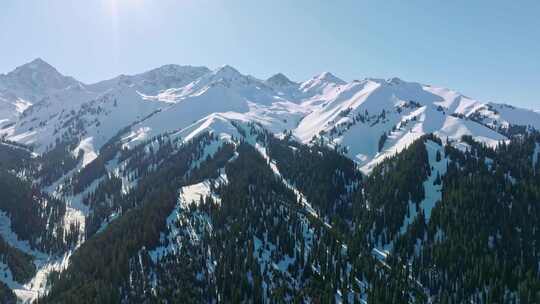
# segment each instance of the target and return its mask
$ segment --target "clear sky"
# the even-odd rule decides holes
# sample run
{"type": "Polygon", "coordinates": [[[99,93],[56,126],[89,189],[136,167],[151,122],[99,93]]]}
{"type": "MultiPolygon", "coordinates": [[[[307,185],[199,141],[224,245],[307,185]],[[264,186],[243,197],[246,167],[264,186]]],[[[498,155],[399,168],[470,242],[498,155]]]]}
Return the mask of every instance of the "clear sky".
{"type": "Polygon", "coordinates": [[[387,78],[396,76],[409,81],[415,81],[453,88],[467,95],[486,101],[504,102],[529,108],[540,109],[540,98],[537,92],[540,87],[540,0],[503,1],[495,0],[357,0],[345,1],[287,0],[90,0],[0,0],[0,73],[4,73],[37,57],[41,57],[64,73],[88,83],[122,74],[138,73],[168,63],[203,65],[214,68],[227,63],[243,72],[263,79],[279,71],[298,81],[328,70],[346,80],[374,77],[387,78]]]}

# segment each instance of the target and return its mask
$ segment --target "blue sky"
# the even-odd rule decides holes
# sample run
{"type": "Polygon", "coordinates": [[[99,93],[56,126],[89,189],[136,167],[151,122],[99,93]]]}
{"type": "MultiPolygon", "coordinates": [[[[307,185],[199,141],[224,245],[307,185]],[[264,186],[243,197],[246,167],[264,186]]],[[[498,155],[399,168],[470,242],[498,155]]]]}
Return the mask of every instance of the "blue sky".
{"type": "Polygon", "coordinates": [[[505,102],[529,108],[540,109],[540,98],[536,92],[540,87],[540,0],[509,1],[375,0],[338,1],[276,0],[269,1],[213,0],[100,0],[76,1],[70,0],[1,0],[0,5],[0,72],[4,73],[39,56],[66,74],[88,83],[122,74],[138,73],[168,63],[203,65],[214,68],[228,63],[244,73],[264,78],[281,71],[294,80],[304,80],[323,71],[329,71],[346,80],[374,77],[387,78],[395,76],[408,80],[450,87],[472,97],[487,101],[505,102]]]}

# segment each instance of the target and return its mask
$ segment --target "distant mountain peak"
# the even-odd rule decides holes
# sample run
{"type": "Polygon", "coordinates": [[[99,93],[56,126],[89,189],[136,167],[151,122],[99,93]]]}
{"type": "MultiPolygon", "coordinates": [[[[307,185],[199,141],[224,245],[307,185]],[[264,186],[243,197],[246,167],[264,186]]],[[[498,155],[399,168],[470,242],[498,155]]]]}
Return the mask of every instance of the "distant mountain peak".
{"type": "Polygon", "coordinates": [[[175,88],[180,88],[211,72],[207,67],[201,66],[182,65],[174,64],[168,64],[147,71],[139,74],[131,75],[127,75],[123,74],[111,79],[102,81],[89,86],[94,92],[103,92],[108,90],[113,87],[131,87],[144,94],[154,95],[164,90],[175,88]]]}
{"type": "Polygon", "coordinates": [[[18,67],[14,70],[6,74],[0,76],[0,88],[7,94],[18,97],[33,103],[39,100],[55,91],[62,90],[70,87],[75,88],[80,87],[81,83],[73,78],[62,74],[54,67],[39,57],[29,62],[18,67]]]}
{"type": "Polygon", "coordinates": [[[37,58],[27,63],[18,67],[13,71],[7,74],[22,74],[31,72],[34,73],[40,73],[55,74],[60,76],[64,76],[59,72],[51,65],[45,61],[41,58],[37,58]]]}
{"type": "Polygon", "coordinates": [[[33,64],[37,64],[50,65],[50,64],[40,57],[37,57],[29,63],[33,64]]]}
{"type": "Polygon", "coordinates": [[[172,64],[167,64],[152,70],[146,73],[152,73],[156,74],[159,73],[165,76],[175,76],[185,74],[202,74],[211,72],[207,67],[199,66],[184,65],[172,64]]]}
{"type": "Polygon", "coordinates": [[[395,85],[398,85],[404,83],[404,81],[398,77],[394,77],[387,79],[387,83],[395,85]]]}
{"type": "Polygon", "coordinates": [[[52,67],[51,65],[41,58],[39,57],[36,58],[30,62],[25,65],[27,65],[36,67],[43,66],[48,67],[52,67]]]}
{"type": "Polygon", "coordinates": [[[369,77],[364,79],[367,81],[374,82],[383,85],[399,85],[403,84],[408,83],[408,82],[398,77],[393,77],[385,79],[383,78],[377,78],[369,77]]]}
{"type": "Polygon", "coordinates": [[[318,79],[317,80],[341,85],[346,83],[345,81],[339,78],[330,72],[324,72],[314,77],[314,79],[318,79]]]}
{"type": "Polygon", "coordinates": [[[219,77],[226,78],[232,78],[237,77],[242,75],[238,70],[233,67],[229,65],[223,65],[214,71],[214,75],[219,77]]]}
{"type": "Polygon", "coordinates": [[[206,76],[201,79],[203,84],[204,83],[208,84],[212,83],[217,84],[215,83],[225,84],[228,86],[232,84],[240,85],[242,86],[247,85],[255,81],[255,78],[245,75],[241,73],[235,68],[229,65],[225,65],[216,69],[206,76]]]}
{"type": "Polygon", "coordinates": [[[315,76],[309,80],[301,84],[300,88],[304,93],[311,94],[319,94],[328,89],[332,87],[338,86],[346,84],[346,82],[329,72],[324,72],[320,74],[315,76]]]}
{"type": "Polygon", "coordinates": [[[282,73],[277,73],[266,80],[265,82],[269,85],[277,87],[283,87],[295,85],[296,83],[292,81],[286,76],[282,73]]]}

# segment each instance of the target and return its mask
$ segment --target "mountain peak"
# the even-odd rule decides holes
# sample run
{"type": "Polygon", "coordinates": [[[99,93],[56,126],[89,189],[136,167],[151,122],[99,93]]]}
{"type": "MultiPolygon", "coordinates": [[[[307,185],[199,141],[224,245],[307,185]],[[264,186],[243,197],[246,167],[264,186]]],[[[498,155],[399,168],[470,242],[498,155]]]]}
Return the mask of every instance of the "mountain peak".
{"type": "Polygon", "coordinates": [[[391,77],[393,78],[389,78],[386,82],[393,85],[398,85],[403,83],[404,81],[401,79],[397,77],[391,77]]]}
{"type": "Polygon", "coordinates": [[[266,80],[266,83],[272,86],[280,87],[289,86],[296,84],[295,82],[291,81],[288,77],[281,73],[277,73],[266,80]]]}
{"type": "Polygon", "coordinates": [[[249,77],[242,74],[236,69],[233,67],[229,65],[225,65],[221,67],[220,67],[215,70],[210,74],[209,73],[209,78],[211,82],[219,82],[223,81],[230,82],[235,82],[241,80],[241,82],[246,82],[249,77]]]}
{"type": "Polygon", "coordinates": [[[203,75],[202,74],[210,72],[208,68],[201,66],[182,65],[174,64],[167,64],[152,70],[146,73],[152,73],[156,74],[159,73],[165,76],[176,76],[186,74],[200,74],[199,76],[203,75]]]}
{"type": "Polygon", "coordinates": [[[29,64],[42,65],[50,66],[50,64],[45,61],[40,57],[38,57],[36,58],[29,63],[29,64]]]}
{"type": "Polygon", "coordinates": [[[346,84],[345,81],[335,76],[329,72],[324,72],[301,84],[300,90],[306,93],[311,92],[310,94],[319,94],[328,89],[337,86],[346,84]]]}
{"type": "Polygon", "coordinates": [[[60,74],[54,67],[45,61],[41,58],[38,57],[30,62],[25,64],[18,67],[12,72],[10,73],[14,73],[17,74],[27,72],[25,71],[40,72],[49,73],[60,74]]]}
{"type": "Polygon", "coordinates": [[[337,77],[330,72],[324,72],[314,77],[314,79],[330,83],[339,84],[343,84],[347,83],[343,80],[337,77]]]}
{"type": "Polygon", "coordinates": [[[214,74],[217,76],[223,77],[224,78],[228,78],[235,77],[241,75],[241,74],[238,70],[233,67],[229,65],[225,65],[215,70],[214,74]]]}
{"type": "Polygon", "coordinates": [[[51,65],[40,58],[36,58],[30,62],[20,66],[5,75],[1,75],[0,84],[4,91],[9,92],[13,95],[31,102],[35,102],[54,91],[61,90],[71,87],[77,87],[82,84],[71,77],[65,76],[62,74],[51,65]]]}
{"type": "Polygon", "coordinates": [[[174,64],[168,64],[134,75],[120,75],[114,78],[98,82],[89,86],[93,92],[104,92],[115,87],[131,87],[140,92],[147,95],[155,95],[164,90],[175,88],[180,88],[211,72],[207,67],[201,66],[182,65],[174,64]]]}

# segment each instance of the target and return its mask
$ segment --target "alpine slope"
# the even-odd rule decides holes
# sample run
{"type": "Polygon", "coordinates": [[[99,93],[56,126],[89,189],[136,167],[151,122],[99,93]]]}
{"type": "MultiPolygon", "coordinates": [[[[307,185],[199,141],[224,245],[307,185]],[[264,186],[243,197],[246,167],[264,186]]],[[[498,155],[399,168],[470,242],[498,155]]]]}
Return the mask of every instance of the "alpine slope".
{"type": "Polygon", "coordinates": [[[491,146],[505,140],[514,126],[540,129],[540,112],[507,105],[481,101],[465,96],[454,90],[402,80],[398,78],[384,79],[369,78],[347,82],[328,72],[323,73],[303,82],[293,82],[280,72],[264,81],[241,73],[229,65],[212,70],[203,67],[167,65],[136,75],[123,75],[93,84],[86,84],[64,75],[39,58],[0,77],[0,135],[7,140],[31,146],[37,154],[50,150],[60,141],[77,142],[72,153],[84,153],[84,166],[94,159],[103,145],[122,130],[121,139],[129,148],[153,136],[176,131],[189,139],[207,130],[227,137],[234,121],[254,121],[278,136],[289,134],[301,143],[309,143],[318,140],[342,150],[367,173],[380,161],[402,150],[424,134],[433,133],[445,140],[459,142],[463,135],[470,135],[476,140],[491,146]]]}

